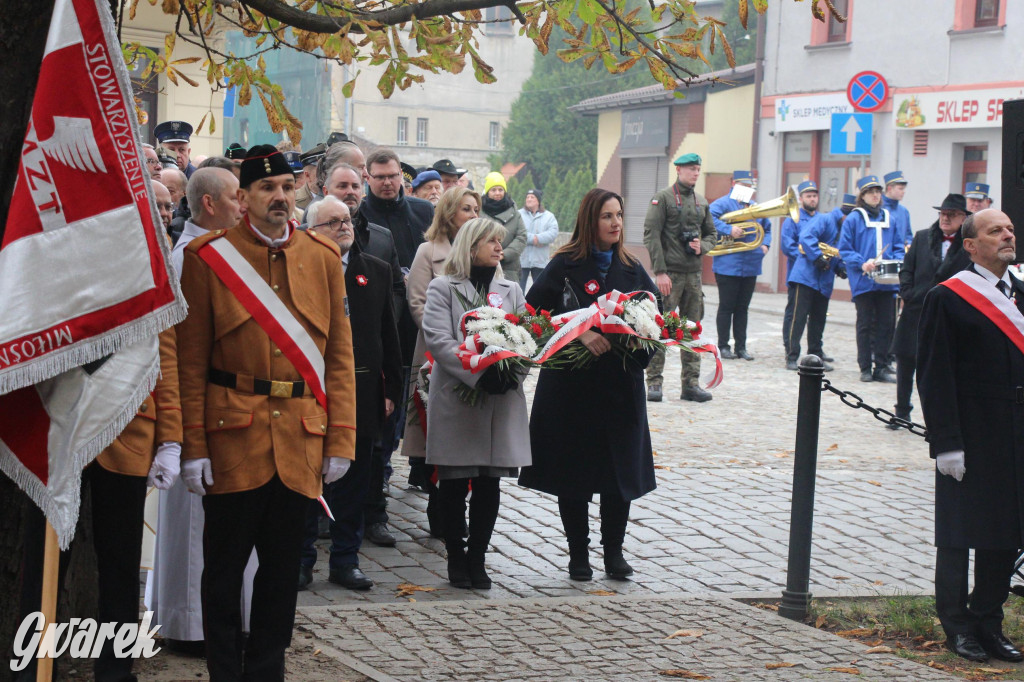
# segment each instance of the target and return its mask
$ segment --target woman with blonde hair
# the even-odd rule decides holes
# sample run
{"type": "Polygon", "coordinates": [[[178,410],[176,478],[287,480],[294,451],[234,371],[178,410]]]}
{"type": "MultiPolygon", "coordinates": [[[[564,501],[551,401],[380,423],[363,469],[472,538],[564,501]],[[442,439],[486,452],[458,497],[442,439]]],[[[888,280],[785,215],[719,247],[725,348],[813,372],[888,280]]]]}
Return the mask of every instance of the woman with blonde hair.
{"type": "MultiPolygon", "coordinates": [[[[443,194],[435,209],[433,220],[415,254],[407,280],[407,296],[410,313],[420,331],[415,344],[409,394],[415,397],[419,368],[425,361],[425,346],[422,324],[427,287],[433,279],[442,275],[444,264],[450,253],[452,243],[463,224],[479,215],[481,202],[478,192],[454,186],[443,194]]],[[[411,459],[410,483],[428,491],[428,522],[431,536],[441,537],[440,518],[437,505],[436,490],[430,471],[424,467],[425,448],[424,425],[416,408],[407,411],[406,426],[401,453],[411,459]]]]}
{"type": "Polygon", "coordinates": [[[520,380],[502,376],[494,366],[475,374],[465,369],[455,352],[464,339],[460,329],[461,316],[479,299],[512,314],[525,310],[525,300],[518,283],[504,278],[500,264],[503,252],[501,241],[505,234],[504,227],[489,219],[473,219],[464,224],[455,239],[444,265],[444,275],[433,280],[427,290],[421,328],[427,350],[431,352],[435,360],[430,382],[427,409],[426,463],[437,467],[440,506],[448,558],[449,581],[454,587],[488,589],[492,583],[485,570],[485,555],[497,517],[500,500],[500,477],[518,475],[518,468],[531,464],[530,446],[525,436],[529,427],[524,393],[520,380]],[[460,383],[487,393],[475,407],[463,402],[456,390],[460,383]],[[467,496],[470,486],[468,541],[463,539],[467,496]]]}

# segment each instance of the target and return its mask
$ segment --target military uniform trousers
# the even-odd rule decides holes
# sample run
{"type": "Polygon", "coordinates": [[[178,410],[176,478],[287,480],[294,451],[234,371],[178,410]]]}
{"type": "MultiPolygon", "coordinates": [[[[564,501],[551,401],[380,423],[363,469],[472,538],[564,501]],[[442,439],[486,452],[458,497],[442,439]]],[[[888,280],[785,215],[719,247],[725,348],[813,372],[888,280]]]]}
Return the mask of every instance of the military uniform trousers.
{"type": "Polygon", "coordinates": [[[297,597],[297,575],[309,498],[287,488],[276,473],[269,482],[252,490],[203,496],[205,515],[202,597],[208,666],[211,682],[223,680],[284,680],[284,653],[291,641],[297,597]],[[246,643],[242,628],[241,597],[243,573],[254,547],[259,564],[254,580],[252,607],[250,616],[251,634],[246,643]]]}
{"type": "MultiPolygon", "coordinates": [[[[678,308],[680,315],[693,322],[701,321],[704,313],[704,303],[701,280],[702,272],[684,273],[668,272],[672,285],[671,293],[663,299],[663,308],[666,313],[678,308]]],[[[680,352],[682,363],[681,377],[683,386],[699,386],[700,362],[700,355],[681,348],[680,352]]],[[[647,384],[661,385],[663,381],[663,373],[665,361],[665,351],[661,348],[653,356],[647,369],[647,384]]]]}
{"type": "Polygon", "coordinates": [[[823,353],[823,336],[830,299],[815,289],[803,284],[791,283],[789,291],[793,294],[794,306],[793,314],[787,329],[787,361],[795,362],[799,360],[802,336],[806,327],[808,335],[807,342],[808,353],[821,357],[823,353]]]}

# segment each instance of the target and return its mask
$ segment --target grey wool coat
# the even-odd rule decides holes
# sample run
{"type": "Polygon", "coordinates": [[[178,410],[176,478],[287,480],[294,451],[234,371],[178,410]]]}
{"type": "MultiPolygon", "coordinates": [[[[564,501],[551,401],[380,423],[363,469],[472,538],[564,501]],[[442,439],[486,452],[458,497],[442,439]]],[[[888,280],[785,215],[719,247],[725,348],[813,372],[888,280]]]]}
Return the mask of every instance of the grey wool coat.
{"type": "MultiPolygon", "coordinates": [[[[478,298],[469,280],[443,276],[433,280],[428,287],[422,325],[426,345],[435,362],[431,376],[427,409],[426,460],[428,464],[450,466],[524,467],[531,463],[528,413],[522,384],[502,395],[484,395],[483,400],[474,407],[462,402],[454,390],[460,381],[471,387],[475,386],[482,372],[476,374],[464,369],[455,352],[463,340],[459,325],[460,318],[466,310],[452,289],[457,289],[466,300],[472,301],[478,298]]],[[[501,309],[516,314],[525,308],[525,298],[517,283],[495,276],[488,293],[496,293],[502,298],[501,309]]]]}

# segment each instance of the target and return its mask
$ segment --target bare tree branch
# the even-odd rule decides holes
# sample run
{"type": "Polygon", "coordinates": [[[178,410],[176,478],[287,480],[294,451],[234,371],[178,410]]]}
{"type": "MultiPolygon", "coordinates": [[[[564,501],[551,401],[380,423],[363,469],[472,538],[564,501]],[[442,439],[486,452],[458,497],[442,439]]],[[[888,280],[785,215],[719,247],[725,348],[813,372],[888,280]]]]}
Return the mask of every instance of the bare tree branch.
{"type": "MultiPolygon", "coordinates": [[[[508,7],[519,20],[525,23],[525,18],[512,0],[424,0],[424,2],[407,4],[380,10],[364,11],[353,8],[347,10],[352,17],[361,20],[375,22],[384,25],[393,26],[415,19],[426,19],[461,12],[483,9],[500,5],[508,7]]],[[[301,30],[317,33],[336,33],[347,25],[347,21],[342,18],[313,14],[283,3],[278,0],[242,0],[241,5],[249,7],[269,17],[301,30]]]]}

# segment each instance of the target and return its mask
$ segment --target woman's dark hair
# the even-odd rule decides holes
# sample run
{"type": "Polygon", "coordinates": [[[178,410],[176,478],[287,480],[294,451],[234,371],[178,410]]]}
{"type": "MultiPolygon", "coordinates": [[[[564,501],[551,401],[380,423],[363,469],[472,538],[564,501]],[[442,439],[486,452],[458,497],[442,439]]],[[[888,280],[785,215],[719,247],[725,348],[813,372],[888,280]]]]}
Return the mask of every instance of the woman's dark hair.
{"type": "MultiPolygon", "coordinates": [[[[590,256],[591,248],[597,241],[599,219],[603,205],[610,199],[615,199],[623,207],[622,197],[614,192],[599,188],[594,188],[583,197],[577,215],[575,228],[569,241],[556,252],[566,254],[573,260],[584,260],[590,256]]],[[[638,261],[623,245],[625,230],[620,231],[620,241],[613,246],[623,264],[632,265],[638,261]]]]}

